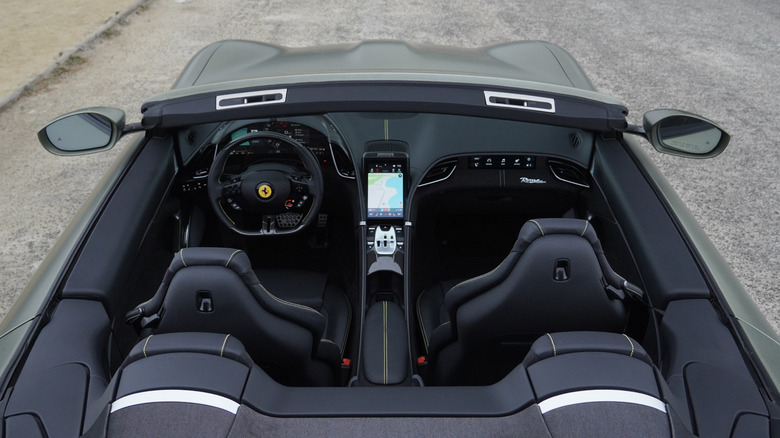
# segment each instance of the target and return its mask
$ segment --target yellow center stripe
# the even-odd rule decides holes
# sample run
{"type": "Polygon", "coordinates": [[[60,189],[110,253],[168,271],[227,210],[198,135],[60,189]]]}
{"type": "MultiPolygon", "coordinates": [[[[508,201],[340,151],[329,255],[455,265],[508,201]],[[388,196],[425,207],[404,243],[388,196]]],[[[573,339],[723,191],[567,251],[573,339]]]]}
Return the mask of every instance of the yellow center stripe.
{"type": "Polygon", "coordinates": [[[388,383],[388,345],[387,322],[387,302],[383,300],[383,318],[384,352],[384,370],[383,383],[386,384],[388,383]]]}

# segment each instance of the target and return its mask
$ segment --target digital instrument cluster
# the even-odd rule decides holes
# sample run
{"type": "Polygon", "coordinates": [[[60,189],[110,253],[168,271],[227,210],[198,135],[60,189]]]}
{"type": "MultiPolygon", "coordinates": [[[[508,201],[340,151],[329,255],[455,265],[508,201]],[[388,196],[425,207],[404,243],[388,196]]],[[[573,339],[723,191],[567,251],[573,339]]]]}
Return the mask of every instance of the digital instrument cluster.
{"type": "MultiPolygon", "coordinates": [[[[331,161],[327,137],[318,131],[300,123],[285,121],[267,121],[248,125],[232,132],[225,141],[233,141],[249,133],[268,131],[277,133],[287,136],[296,141],[311,151],[315,156],[320,164],[325,164],[331,161]]],[[[233,171],[240,171],[240,168],[265,158],[278,159],[298,159],[293,147],[281,140],[266,138],[254,138],[238,146],[232,153],[225,170],[229,173],[233,171]]]]}
{"type": "MultiPolygon", "coordinates": [[[[279,133],[289,137],[298,142],[313,152],[316,157],[325,159],[328,155],[328,142],[326,137],[318,131],[299,123],[284,121],[271,121],[248,125],[230,134],[230,141],[235,140],[248,133],[267,131],[279,133]]],[[[234,151],[238,154],[282,154],[291,151],[291,147],[283,142],[275,139],[251,139],[234,151]]]]}

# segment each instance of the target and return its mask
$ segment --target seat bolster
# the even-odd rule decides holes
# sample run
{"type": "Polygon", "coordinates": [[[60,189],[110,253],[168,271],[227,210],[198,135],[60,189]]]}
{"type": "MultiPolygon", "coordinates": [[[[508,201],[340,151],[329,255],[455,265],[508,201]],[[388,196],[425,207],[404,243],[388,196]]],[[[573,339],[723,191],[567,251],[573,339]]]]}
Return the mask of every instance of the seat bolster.
{"type": "Polygon", "coordinates": [[[652,366],[652,361],[642,346],[636,341],[624,334],[604,332],[581,331],[565,332],[549,333],[537,339],[532,345],[523,362],[527,368],[537,362],[551,357],[564,355],[570,353],[586,351],[614,353],[637,358],[652,366]]]}
{"type": "Polygon", "coordinates": [[[443,348],[452,343],[457,338],[457,334],[455,328],[450,321],[446,321],[434,329],[430,335],[428,348],[429,360],[433,360],[443,348]]]}
{"type": "Polygon", "coordinates": [[[321,339],[325,331],[326,325],[326,320],[325,316],[313,308],[301,304],[290,302],[276,296],[266,289],[259,283],[250,287],[256,299],[269,311],[279,317],[298,324],[310,330],[315,340],[321,339]]]}
{"type": "Polygon", "coordinates": [[[340,364],[343,355],[339,345],[326,338],[322,338],[317,345],[315,345],[314,357],[329,364],[340,364]]]}
{"type": "Polygon", "coordinates": [[[341,360],[345,349],[352,317],[350,303],[346,295],[339,288],[328,285],[323,296],[321,312],[324,316],[326,320],[326,327],[322,338],[322,342],[329,342],[335,345],[338,349],[338,353],[337,362],[341,360]]]}
{"type": "Polygon", "coordinates": [[[307,306],[319,310],[322,308],[327,281],[327,275],[323,273],[310,271],[304,271],[292,269],[278,269],[257,269],[254,271],[256,275],[263,287],[276,296],[286,301],[307,306]]]}
{"type": "Polygon", "coordinates": [[[223,334],[199,332],[179,332],[150,335],[136,345],[125,360],[123,367],[141,359],[162,354],[185,351],[195,353],[211,354],[232,359],[251,368],[253,362],[240,340],[227,334],[223,334]]]}
{"type": "Polygon", "coordinates": [[[520,253],[511,252],[498,266],[489,272],[481,275],[461,282],[455,285],[445,293],[443,305],[449,320],[454,322],[457,311],[462,304],[480,294],[502,282],[511,272],[520,257],[520,253]]]}
{"type": "Polygon", "coordinates": [[[445,291],[448,290],[442,283],[437,283],[422,292],[417,299],[416,307],[419,324],[424,344],[427,352],[430,342],[430,337],[435,329],[442,323],[441,315],[444,313],[442,307],[445,291]]]}

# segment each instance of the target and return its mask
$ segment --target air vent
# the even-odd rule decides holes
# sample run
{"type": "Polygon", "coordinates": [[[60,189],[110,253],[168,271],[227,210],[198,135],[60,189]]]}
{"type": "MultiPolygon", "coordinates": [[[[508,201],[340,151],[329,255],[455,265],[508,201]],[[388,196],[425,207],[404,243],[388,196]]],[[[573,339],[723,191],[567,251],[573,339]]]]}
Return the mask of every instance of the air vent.
{"type": "Polygon", "coordinates": [[[196,134],[194,130],[189,130],[186,135],[186,140],[188,144],[193,145],[194,145],[197,138],[196,134]]]}
{"type": "Polygon", "coordinates": [[[555,100],[550,98],[535,96],[507,93],[484,91],[486,105],[491,106],[523,110],[537,111],[542,112],[555,113],[555,100]]]}
{"type": "Polygon", "coordinates": [[[268,90],[217,96],[216,101],[216,109],[219,110],[270,104],[284,103],[286,100],[287,89],[280,89],[276,90],[268,90]]]}
{"type": "Polygon", "coordinates": [[[440,182],[449,178],[454,172],[458,163],[458,159],[452,159],[450,160],[444,161],[433,166],[426,174],[418,185],[420,187],[440,182]]]}
{"type": "Polygon", "coordinates": [[[332,159],[337,172],[342,177],[352,179],[356,179],[354,166],[347,153],[343,150],[341,146],[331,142],[330,148],[332,159]]]}
{"type": "Polygon", "coordinates": [[[577,148],[581,145],[583,140],[579,133],[574,133],[570,135],[570,140],[572,147],[577,148]]]}
{"type": "Polygon", "coordinates": [[[588,177],[580,170],[575,166],[558,161],[548,160],[548,165],[555,178],[563,182],[575,185],[580,187],[589,188],[590,186],[588,177]]]}

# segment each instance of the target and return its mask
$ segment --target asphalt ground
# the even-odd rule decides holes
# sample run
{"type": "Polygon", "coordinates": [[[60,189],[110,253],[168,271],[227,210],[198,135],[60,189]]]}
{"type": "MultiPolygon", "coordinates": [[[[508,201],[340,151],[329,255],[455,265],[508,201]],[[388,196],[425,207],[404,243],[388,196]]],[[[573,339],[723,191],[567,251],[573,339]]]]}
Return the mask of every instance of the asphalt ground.
{"type": "Polygon", "coordinates": [[[138,0],[2,0],[0,18],[0,96],[0,107],[5,100],[4,96],[16,97],[16,91],[42,73],[51,70],[53,61],[60,55],[76,47],[95,32],[100,31],[104,26],[113,24],[113,19],[138,0]]]}
{"type": "Polygon", "coordinates": [[[125,109],[130,123],[140,120],[140,105],[148,96],[167,90],[191,56],[206,44],[223,39],[247,39],[294,47],[355,42],[370,39],[398,39],[421,43],[475,47],[515,40],[538,39],[557,43],[578,59],[598,90],[624,100],[631,111],[630,122],[640,123],[643,112],[657,108],[677,108],[701,114],[721,123],[732,135],[732,143],[721,156],[708,160],[692,160],[663,156],[646,148],[776,330],[780,327],[780,262],[780,182],[780,135],[776,126],[780,118],[780,32],[780,3],[775,0],[678,0],[642,1],[458,0],[436,1],[410,0],[381,1],[375,0],[306,1],[150,0],[76,52],[80,62],[56,70],[57,74],[34,86],[0,112],[0,315],[4,315],[40,262],[127,141],[107,153],[74,158],[53,157],[44,151],[37,142],[35,133],[55,116],[81,107],[108,105],[125,109]]]}

